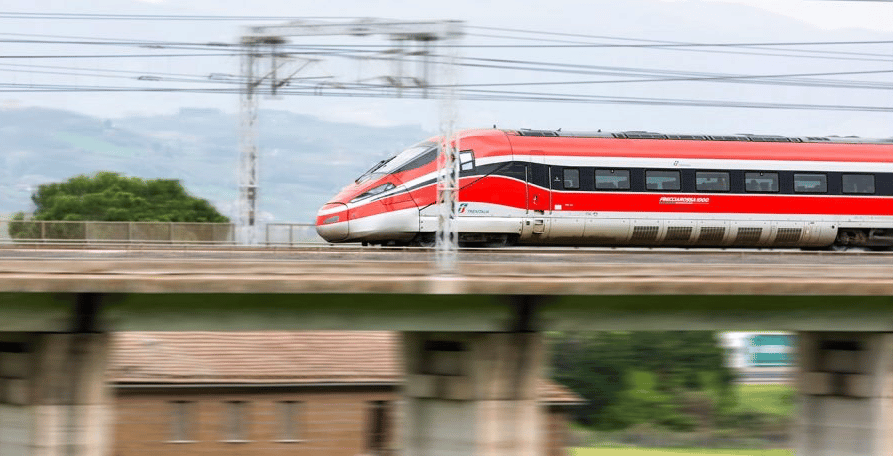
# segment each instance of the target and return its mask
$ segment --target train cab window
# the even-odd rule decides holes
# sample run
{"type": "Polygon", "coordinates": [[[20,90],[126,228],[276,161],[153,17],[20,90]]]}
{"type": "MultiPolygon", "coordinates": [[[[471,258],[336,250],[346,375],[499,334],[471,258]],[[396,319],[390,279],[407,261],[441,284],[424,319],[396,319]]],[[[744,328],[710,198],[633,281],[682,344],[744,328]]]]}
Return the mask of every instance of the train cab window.
{"type": "Polygon", "coordinates": [[[439,153],[439,149],[436,144],[429,142],[424,142],[415,145],[395,155],[380,162],[356,180],[357,184],[370,179],[373,174],[387,174],[403,172],[421,167],[434,161],[439,153]]]}
{"type": "Polygon", "coordinates": [[[875,193],[875,179],[874,175],[856,174],[842,174],[842,191],[846,194],[871,194],[875,193]]]}
{"type": "Polygon", "coordinates": [[[625,169],[595,169],[595,188],[598,190],[630,190],[630,171],[625,169]]]}
{"type": "Polygon", "coordinates": [[[681,179],[679,171],[646,171],[646,189],[652,191],[666,190],[677,191],[681,189],[681,179]]]}
{"type": "Polygon", "coordinates": [[[748,192],[779,192],[779,182],[778,173],[772,172],[747,172],[745,175],[745,190],[748,192]]]}
{"type": "Polygon", "coordinates": [[[563,168],[563,187],[565,190],[578,189],[580,188],[580,182],[579,169],[573,168],[563,168]]]}
{"type": "Polygon", "coordinates": [[[474,156],[473,151],[469,150],[461,151],[459,154],[460,168],[461,171],[469,171],[474,169],[475,165],[474,156]]]}
{"type": "Polygon", "coordinates": [[[827,176],[824,174],[804,174],[794,173],[794,193],[827,193],[827,176]]]}

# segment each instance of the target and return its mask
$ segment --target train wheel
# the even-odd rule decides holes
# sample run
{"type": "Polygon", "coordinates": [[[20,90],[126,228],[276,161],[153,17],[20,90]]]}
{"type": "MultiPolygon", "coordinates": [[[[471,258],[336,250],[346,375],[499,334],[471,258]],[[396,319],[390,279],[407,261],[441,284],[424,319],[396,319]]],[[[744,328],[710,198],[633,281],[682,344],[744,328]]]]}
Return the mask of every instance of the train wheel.
{"type": "Polygon", "coordinates": [[[507,247],[515,244],[517,240],[514,236],[507,234],[493,236],[489,241],[482,243],[482,247],[489,248],[496,248],[507,247]]]}
{"type": "Polygon", "coordinates": [[[435,245],[435,238],[433,233],[418,233],[413,239],[410,243],[411,246],[418,247],[433,248],[435,245]]]}

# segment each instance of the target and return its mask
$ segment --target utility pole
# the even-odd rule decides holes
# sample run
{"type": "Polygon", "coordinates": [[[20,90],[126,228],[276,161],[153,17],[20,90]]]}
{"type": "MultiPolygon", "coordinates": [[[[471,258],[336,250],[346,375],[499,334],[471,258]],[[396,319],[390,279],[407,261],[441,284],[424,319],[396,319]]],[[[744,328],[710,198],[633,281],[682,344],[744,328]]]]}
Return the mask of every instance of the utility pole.
{"type": "MultiPolygon", "coordinates": [[[[435,244],[437,266],[442,273],[452,272],[455,268],[458,245],[457,220],[459,166],[458,153],[458,140],[454,138],[456,121],[457,45],[463,34],[462,23],[455,21],[395,21],[376,19],[367,19],[359,21],[337,23],[313,21],[296,21],[279,25],[250,27],[241,40],[243,50],[241,74],[243,78],[240,108],[241,113],[239,195],[239,243],[245,245],[256,244],[259,155],[257,139],[258,96],[268,81],[272,94],[304,68],[303,66],[284,79],[278,76],[282,64],[276,58],[291,56],[279,50],[289,37],[329,36],[360,37],[383,35],[398,45],[389,58],[393,60],[393,74],[383,77],[395,91],[393,97],[401,97],[408,90],[418,90],[424,99],[435,93],[440,103],[440,131],[442,142],[438,161],[437,199],[438,205],[438,228],[435,244]],[[439,48],[441,53],[435,73],[440,79],[441,90],[431,90],[431,58],[429,50],[439,48]],[[411,77],[405,75],[403,61],[409,55],[420,57],[419,74],[411,77]],[[260,71],[260,62],[269,60],[269,72],[260,71]],[[407,53],[406,44],[413,45],[420,50],[407,53]]],[[[333,81],[330,86],[333,91],[345,86],[333,81]]]]}

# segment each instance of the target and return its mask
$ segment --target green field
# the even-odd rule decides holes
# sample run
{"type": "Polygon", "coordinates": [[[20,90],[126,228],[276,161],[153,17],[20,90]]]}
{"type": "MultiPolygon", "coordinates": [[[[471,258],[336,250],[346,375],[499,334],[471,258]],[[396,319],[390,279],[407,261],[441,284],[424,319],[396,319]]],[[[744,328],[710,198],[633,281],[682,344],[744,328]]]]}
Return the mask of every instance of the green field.
{"type": "Polygon", "coordinates": [[[737,412],[749,411],[769,414],[790,416],[793,412],[793,401],[794,387],[787,385],[739,385],[738,390],[739,400],[736,409],[737,412]]]}
{"type": "Polygon", "coordinates": [[[711,449],[659,449],[637,448],[571,448],[569,453],[573,456],[676,456],[687,455],[710,456],[792,456],[794,452],[787,450],[781,450],[775,449],[769,450],[711,449]]]}

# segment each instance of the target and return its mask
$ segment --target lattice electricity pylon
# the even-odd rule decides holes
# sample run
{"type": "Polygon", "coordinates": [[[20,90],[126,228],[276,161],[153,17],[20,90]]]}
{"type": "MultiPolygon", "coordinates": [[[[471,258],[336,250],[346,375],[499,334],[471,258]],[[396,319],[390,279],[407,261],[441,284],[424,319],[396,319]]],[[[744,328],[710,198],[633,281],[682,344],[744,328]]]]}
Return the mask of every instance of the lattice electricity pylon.
{"type": "MultiPolygon", "coordinates": [[[[442,272],[452,271],[455,266],[458,237],[456,224],[459,168],[457,143],[452,142],[456,121],[456,75],[457,43],[463,34],[461,21],[437,21],[425,22],[367,19],[346,23],[331,23],[312,21],[297,21],[279,25],[251,27],[242,39],[242,71],[240,152],[239,243],[249,245],[255,243],[256,233],[259,157],[257,141],[258,90],[268,82],[272,94],[298,73],[299,69],[286,78],[279,78],[276,71],[281,67],[276,62],[276,57],[292,55],[280,52],[286,36],[354,36],[384,35],[398,44],[398,51],[389,57],[395,64],[394,74],[381,77],[391,87],[396,88],[395,97],[400,97],[404,90],[420,90],[423,98],[435,93],[441,103],[440,117],[441,136],[448,147],[442,148],[439,160],[437,198],[439,205],[438,230],[436,238],[437,263],[442,272]],[[402,58],[410,54],[402,52],[403,46],[407,41],[416,43],[423,51],[413,53],[424,56],[419,75],[408,76],[403,73],[402,58]],[[429,91],[430,60],[429,51],[434,43],[440,44],[445,53],[440,62],[437,73],[444,82],[438,90],[429,91]],[[269,72],[263,73],[259,70],[259,60],[270,58],[269,72]]],[[[333,80],[327,83],[328,90],[336,90],[352,87],[333,80]]]]}

